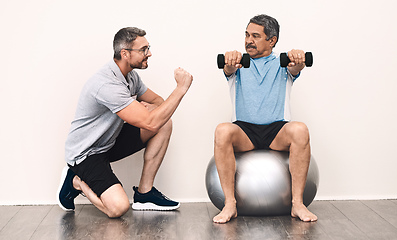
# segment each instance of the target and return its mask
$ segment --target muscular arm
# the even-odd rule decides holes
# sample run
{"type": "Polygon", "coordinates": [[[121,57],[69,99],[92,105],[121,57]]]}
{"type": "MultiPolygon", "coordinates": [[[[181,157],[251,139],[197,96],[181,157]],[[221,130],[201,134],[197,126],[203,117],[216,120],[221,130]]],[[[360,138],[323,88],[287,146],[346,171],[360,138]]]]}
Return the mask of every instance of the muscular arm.
{"type": "Polygon", "coordinates": [[[155,105],[157,107],[163,103],[164,101],[164,99],[160,96],[158,95],[150,89],[148,88],[146,92],[138,98],[139,101],[143,101],[147,103],[155,105]]]}
{"type": "Polygon", "coordinates": [[[177,86],[171,94],[165,101],[161,102],[162,98],[150,90],[149,90],[138,99],[140,100],[147,101],[150,103],[156,104],[160,103],[159,106],[152,110],[151,111],[142,104],[137,101],[133,101],[130,105],[116,113],[118,116],[125,121],[130,124],[140,128],[155,132],[159,130],[171,117],[175,111],[189,88],[193,78],[191,75],[182,69],[176,69],[175,72],[175,79],[177,82],[177,86]]]}

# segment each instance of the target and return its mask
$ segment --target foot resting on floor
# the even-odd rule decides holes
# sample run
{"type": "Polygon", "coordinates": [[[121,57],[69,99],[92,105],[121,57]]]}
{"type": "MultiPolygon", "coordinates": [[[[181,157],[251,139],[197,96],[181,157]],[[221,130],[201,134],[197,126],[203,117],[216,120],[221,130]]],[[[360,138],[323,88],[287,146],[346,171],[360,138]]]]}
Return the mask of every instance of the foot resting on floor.
{"type": "Polygon", "coordinates": [[[218,223],[226,223],[230,221],[232,219],[237,217],[237,212],[236,203],[232,203],[230,204],[225,204],[225,205],[221,212],[213,218],[213,222],[218,223]]]}
{"type": "Polygon", "coordinates": [[[172,200],[170,199],[160,192],[154,187],[148,192],[146,193],[141,193],[138,191],[138,187],[133,186],[133,189],[135,192],[133,197],[134,201],[132,205],[132,209],[137,210],[147,210],[168,211],[177,209],[180,207],[180,203],[172,200]]]}
{"type": "Polygon", "coordinates": [[[295,203],[297,204],[292,204],[291,215],[292,217],[297,218],[305,222],[313,222],[318,220],[317,216],[310,212],[303,203],[295,203]]]}

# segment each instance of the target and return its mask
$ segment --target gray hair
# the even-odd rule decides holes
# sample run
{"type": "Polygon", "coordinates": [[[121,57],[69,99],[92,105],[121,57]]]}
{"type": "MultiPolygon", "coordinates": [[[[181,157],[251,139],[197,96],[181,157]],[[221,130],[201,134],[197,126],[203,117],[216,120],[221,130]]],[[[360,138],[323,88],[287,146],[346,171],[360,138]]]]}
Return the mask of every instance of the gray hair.
{"type": "Polygon", "coordinates": [[[123,49],[131,47],[131,45],[130,45],[138,36],[142,37],[146,35],[146,33],[144,30],[134,27],[128,27],[120,29],[116,34],[115,34],[113,43],[114,57],[115,59],[120,60],[121,58],[120,52],[123,49]]]}
{"type": "Polygon", "coordinates": [[[279,31],[280,27],[276,19],[267,15],[263,14],[251,18],[249,24],[252,23],[259,25],[264,27],[264,33],[265,33],[267,37],[267,41],[271,39],[272,37],[276,36],[277,38],[275,45],[278,42],[279,38],[279,31]]]}

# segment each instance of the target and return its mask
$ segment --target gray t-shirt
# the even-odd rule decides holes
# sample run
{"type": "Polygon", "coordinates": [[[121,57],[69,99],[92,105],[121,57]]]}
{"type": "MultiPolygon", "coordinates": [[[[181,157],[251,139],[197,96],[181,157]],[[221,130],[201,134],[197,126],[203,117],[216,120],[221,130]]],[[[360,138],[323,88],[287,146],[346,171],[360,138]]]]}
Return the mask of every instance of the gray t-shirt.
{"type": "Polygon", "coordinates": [[[127,81],[124,77],[116,63],[112,60],[102,68],[92,77],[87,82],[83,88],[79,99],[75,116],[71,124],[71,128],[65,144],[65,159],[68,164],[73,165],[80,163],[88,156],[105,152],[109,150],[114,144],[117,137],[120,132],[124,122],[116,113],[129,105],[138,97],[145,93],[147,88],[137,73],[133,70],[127,74],[127,81]]]}

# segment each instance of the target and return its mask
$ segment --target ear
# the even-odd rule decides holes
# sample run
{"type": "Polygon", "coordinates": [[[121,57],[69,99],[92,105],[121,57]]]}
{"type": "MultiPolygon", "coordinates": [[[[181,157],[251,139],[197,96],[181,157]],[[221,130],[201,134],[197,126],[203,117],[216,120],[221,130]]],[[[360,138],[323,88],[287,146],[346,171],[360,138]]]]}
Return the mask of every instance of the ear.
{"type": "Polygon", "coordinates": [[[127,54],[128,51],[124,49],[123,48],[120,52],[120,56],[123,58],[126,58],[128,53],[127,54]]]}
{"type": "Polygon", "coordinates": [[[274,36],[269,40],[270,42],[270,46],[273,48],[277,41],[277,37],[275,36],[274,36]]]}

